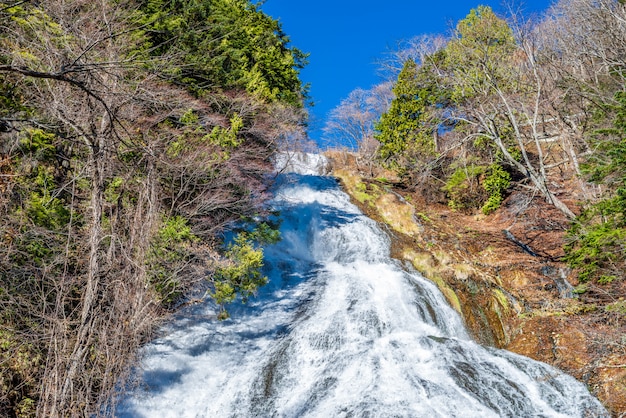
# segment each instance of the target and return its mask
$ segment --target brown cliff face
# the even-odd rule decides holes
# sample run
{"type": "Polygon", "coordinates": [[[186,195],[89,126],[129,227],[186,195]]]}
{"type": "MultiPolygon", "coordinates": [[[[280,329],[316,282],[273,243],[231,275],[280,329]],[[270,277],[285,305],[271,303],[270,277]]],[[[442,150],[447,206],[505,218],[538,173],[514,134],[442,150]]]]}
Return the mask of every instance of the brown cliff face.
{"type": "Polygon", "coordinates": [[[368,216],[387,225],[392,239],[392,256],[410,263],[426,277],[436,283],[451,305],[460,313],[473,336],[480,343],[506,349],[553,365],[585,383],[615,417],[626,417],[626,286],[618,283],[611,288],[586,290],[578,285],[576,277],[560,259],[563,255],[563,240],[568,223],[561,213],[538,198],[532,199],[520,192],[514,192],[497,212],[489,216],[460,214],[441,204],[430,202],[423,196],[396,189],[388,182],[361,178],[349,164],[335,164],[335,174],[356,203],[368,216]]]}

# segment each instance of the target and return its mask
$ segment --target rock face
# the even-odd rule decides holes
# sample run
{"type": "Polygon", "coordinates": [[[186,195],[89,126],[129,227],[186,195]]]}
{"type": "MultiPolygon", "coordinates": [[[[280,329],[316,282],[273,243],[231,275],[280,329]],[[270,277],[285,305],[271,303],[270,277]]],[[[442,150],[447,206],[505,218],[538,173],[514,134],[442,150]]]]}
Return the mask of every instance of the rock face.
{"type": "Polygon", "coordinates": [[[396,190],[388,184],[362,178],[354,172],[343,169],[334,172],[353,199],[369,216],[385,224],[393,240],[393,256],[410,264],[437,285],[450,303],[462,316],[469,330],[480,343],[506,349],[556,366],[585,383],[615,417],[623,417],[626,409],[626,311],[624,300],[608,305],[617,307],[613,311],[576,294],[577,279],[560,260],[567,221],[557,211],[537,198],[520,213],[515,203],[515,196],[496,213],[487,217],[466,215],[452,211],[446,206],[434,204],[419,196],[396,190]]]}

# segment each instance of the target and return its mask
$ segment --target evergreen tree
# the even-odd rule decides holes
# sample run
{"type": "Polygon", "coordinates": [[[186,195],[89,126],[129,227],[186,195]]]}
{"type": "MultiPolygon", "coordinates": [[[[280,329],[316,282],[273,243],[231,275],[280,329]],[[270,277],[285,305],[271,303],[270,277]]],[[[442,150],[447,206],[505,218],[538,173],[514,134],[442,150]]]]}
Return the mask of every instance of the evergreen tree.
{"type": "Polygon", "coordinates": [[[626,93],[622,91],[615,94],[616,104],[606,116],[613,119],[613,128],[597,131],[594,139],[596,152],[589,159],[585,165],[585,170],[592,182],[604,185],[607,190],[604,197],[586,209],[577,217],[569,231],[569,243],[566,247],[566,259],[572,267],[580,269],[580,281],[596,281],[601,284],[608,284],[618,278],[623,279],[626,260],[624,253],[626,246],[626,93]]]}
{"type": "Polygon", "coordinates": [[[385,165],[395,169],[405,175],[412,175],[413,170],[422,170],[435,153],[435,146],[433,138],[433,126],[429,121],[428,107],[430,98],[427,89],[418,81],[419,69],[415,61],[410,59],[405,62],[393,90],[394,98],[388,111],[382,115],[380,121],[376,126],[377,133],[375,137],[381,144],[378,155],[385,165]]]}
{"type": "Polygon", "coordinates": [[[147,41],[143,46],[143,53],[158,58],[153,68],[170,79],[187,86],[200,95],[219,90],[239,89],[247,91],[266,101],[279,101],[294,105],[301,105],[306,92],[299,79],[299,71],[306,64],[306,55],[296,48],[288,46],[289,40],[278,22],[265,14],[248,0],[198,0],[190,1],[146,0],[141,6],[138,20],[146,29],[147,41]],[[167,65],[163,66],[163,56],[168,58],[167,65]]]}
{"type": "Polygon", "coordinates": [[[457,103],[461,103],[466,100],[481,95],[491,95],[495,86],[499,88],[511,83],[514,76],[508,63],[511,59],[511,55],[517,47],[513,33],[506,21],[496,16],[492,9],[486,5],[471,10],[469,14],[457,24],[455,36],[445,48],[446,56],[445,64],[450,75],[448,82],[452,90],[452,100],[457,103]]]}

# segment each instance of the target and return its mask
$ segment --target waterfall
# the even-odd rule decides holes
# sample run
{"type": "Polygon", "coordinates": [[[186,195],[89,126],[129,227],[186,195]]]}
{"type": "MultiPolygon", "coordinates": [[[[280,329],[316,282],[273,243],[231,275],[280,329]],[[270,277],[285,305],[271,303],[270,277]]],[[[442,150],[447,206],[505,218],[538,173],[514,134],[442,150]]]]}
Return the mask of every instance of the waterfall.
{"type": "Polygon", "coordinates": [[[450,307],[435,286],[416,272],[405,269],[389,256],[389,239],[376,223],[359,212],[333,178],[313,175],[320,167],[327,167],[321,158],[299,158],[300,172],[279,175],[272,206],[280,212],[282,241],[264,249],[266,258],[265,272],[271,280],[253,300],[230,307],[231,318],[221,322],[214,320],[217,309],[209,302],[189,308],[162,331],[162,336],[146,347],[139,373],[143,383],[122,401],[115,415],[123,417],[557,417],[609,417],[608,413],[581,383],[550,366],[509,352],[480,346],[470,339],[458,314],[450,307]],[[301,162],[307,160],[316,167],[301,162]]]}

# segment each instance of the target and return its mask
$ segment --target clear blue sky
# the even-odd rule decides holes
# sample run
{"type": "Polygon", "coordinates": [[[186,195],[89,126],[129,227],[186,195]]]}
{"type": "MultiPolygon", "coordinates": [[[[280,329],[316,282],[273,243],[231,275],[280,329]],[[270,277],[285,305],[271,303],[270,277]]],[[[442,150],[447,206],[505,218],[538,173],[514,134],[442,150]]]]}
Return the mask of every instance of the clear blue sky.
{"type": "MultiPolygon", "coordinates": [[[[398,42],[423,34],[448,34],[451,28],[471,10],[481,4],[491,6],[496,13],[503,14],[506,9],[501,1],[443,0],[318,0],[311,1],[294,0],[267,0],[261,8],[265,13],[280,21],[285,32],[291,38],[291,45],[309,53],[309,63],[300,75],[302,80],[311,84],[310,96],[315,104],[312,109],[310,137],[318,141],[326,115],[356,88],[368,89],[381,81],[377,73],[377,62],[383,59],[389,51],[395,50],[398,42]]],[[[553,2],[549,0],[516,0],[526,17],[544,12],[553,2]]]]}

